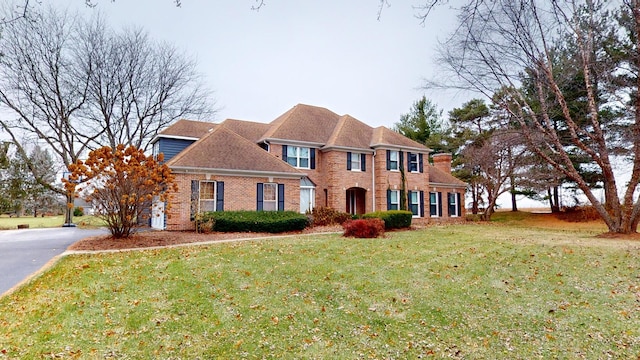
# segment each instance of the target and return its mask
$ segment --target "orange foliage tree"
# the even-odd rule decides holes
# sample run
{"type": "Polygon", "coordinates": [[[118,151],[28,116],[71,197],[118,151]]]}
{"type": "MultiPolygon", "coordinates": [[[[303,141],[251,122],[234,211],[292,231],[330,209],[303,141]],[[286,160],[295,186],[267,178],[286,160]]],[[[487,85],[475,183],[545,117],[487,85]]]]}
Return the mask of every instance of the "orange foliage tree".
{"type": "Polygon", "coordinates": [[[149,218],[151,211],[151,203],[156,196],[158,201],[167,201],[171,193],[177,190],[173,175],[169,167],[161,163],[163,159],[161,154],[156,157],[145,155],[143,151],[133,146],[126,147],[121,144],[114,149],[107,146],[91,151],[88,157],[84,162],[79,160],[69,166],[70,176],[64,180],[65,188],[69,194],[79,193],[88,189],[86,200],[94,203],[95,215],[105,221],[113,237],[118,238],[127,238],[135,228],[149,218]]]}

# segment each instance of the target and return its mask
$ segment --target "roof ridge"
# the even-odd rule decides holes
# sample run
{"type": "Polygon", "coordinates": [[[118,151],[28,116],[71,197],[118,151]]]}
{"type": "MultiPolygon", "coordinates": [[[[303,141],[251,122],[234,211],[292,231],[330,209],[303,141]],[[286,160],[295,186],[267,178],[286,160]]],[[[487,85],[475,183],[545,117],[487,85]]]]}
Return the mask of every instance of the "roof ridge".
{"type": "Polygon", "coordinates": [[[336,140],[342,130],[343,129],[349,115],[343,115],[339,118],[338,122],[334,128],[334,129],[325,146],[329,146],[335,143],[336,140]]]}

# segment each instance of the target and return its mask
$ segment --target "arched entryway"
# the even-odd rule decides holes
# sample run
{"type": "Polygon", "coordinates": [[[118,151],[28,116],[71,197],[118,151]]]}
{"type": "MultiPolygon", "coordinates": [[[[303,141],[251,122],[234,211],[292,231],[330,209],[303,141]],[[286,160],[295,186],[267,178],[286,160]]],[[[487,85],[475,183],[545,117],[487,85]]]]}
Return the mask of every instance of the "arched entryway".
{"type": "Polygon", "coordinates": [[[347,213],[360,215],[366,212],[365,206],[366,202],[365,200],[366,196],[366,190],[362,188],[358,187],[353,187],[346,190],[346,211],[347,213]]]}

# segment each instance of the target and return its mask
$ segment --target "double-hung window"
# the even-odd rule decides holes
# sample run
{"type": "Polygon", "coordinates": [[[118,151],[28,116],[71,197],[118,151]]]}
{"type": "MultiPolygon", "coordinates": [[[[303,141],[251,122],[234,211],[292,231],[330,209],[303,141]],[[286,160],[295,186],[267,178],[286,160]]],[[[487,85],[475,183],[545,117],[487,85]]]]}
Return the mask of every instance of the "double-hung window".
{"type": "Polygon", "coordinates": [[[351,153],[351,170],[361,171],[361,154],[357,153],[351,153]]]}
{"type": "Polygon", "coordinates": [[[277,202],[277,183],[264,183],[263,186],[263,203],[262,201],[263,206],[262,210],[267,211],[278,211],[277,202]]]}
{"type": "Polygon", "coordinates": [[[387,210],[399,210],[400,208],[400,191],[398,190],[388,190],[387,195],[387,210]]]}
{"type": "Polygon", "coordinates": [[[308,169],[310,168],[310,148],[306,147],[291,146],[287,146],[287,162],[291,165],[297,168],[301,168],[308,169]]]}
{"type": "Polygon", "coordinates": [[[422,206],[421,205],[422,199],[420,195],[422,193],[419,191],[409,191],[408,195],[408,199],[409,209],[412,213],[414,218],[415,217],[419,217],[423,214],[421,214],[421,210],[422,206]]]}
{"type": "Polygon", "coordinates": [[[216,211],[216,195],[215,191],[216,187],[216,181],[200,181],[199,188],[199,213],[209,212],[212,211],[216,211]]]}
{"type": "Polygon", "coordinates": [[[395,171],[399,170],[399,152],[397,151],[389,151],[389,170],[393,170],[395,171]]]}
{"type": "Polygon", "coordinates": [[[432,191],[429,195],[430,201],[430,216],[433,217],[441,217],[441,193],[433,192],[432,191]]]}
{"type": "Polygon", "coordinates": [[[366,155],[362,153],[347,152],[347,170],[354,171],[366,171],[366,155]]]}
{"type": "Polygon", "coordinates": [[[452,217],[459,217],[460,215],[460,197],[458,193],[448,193],[448,200],[449,216],[452,217]]]}
{"type": "Polygon", "coordinates": [[[409,160],[409,171],[412,172],[419,172],[419,165],[418,154],[414,153],[410,153],[408,154],[409,160]]]}

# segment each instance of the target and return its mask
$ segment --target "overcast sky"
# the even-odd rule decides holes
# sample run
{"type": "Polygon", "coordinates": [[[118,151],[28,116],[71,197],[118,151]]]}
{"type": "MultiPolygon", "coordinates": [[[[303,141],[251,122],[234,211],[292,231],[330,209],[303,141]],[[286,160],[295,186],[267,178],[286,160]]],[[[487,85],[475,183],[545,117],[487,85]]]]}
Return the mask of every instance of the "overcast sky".
{"type": "Polygon", "coordinates": [[[183,0],[180,8],[176,7],[173,0],[98,0],[96,9],[87,9],[83,0],[51,0],[62,7],[69,6],[89,15],[98,11],[117,28],[131,25],[142,27],[155,39],[170,42],[195,58],[206,83],[214,92],[220,110],[214,120],[218,122],[228,118],[269,122],[298,103],[325,107],[341,115],[348,114],[372,126],[391,126],[424,94],[446,113],[469,98],[455,93],[425,93],[421,88],[426,78],[432,78],[438,69],[434,62],[434,52],[438,40],[444,40],[455,24],[455,15],[446,8],[437,9],[423,26],[415,16],[418,12],[415,7],[427,1],[389,0],[390,6],[383,9],[381,20],[377,19],[379,0],[267,0],[259,11],[251,10],[255,0],[212,1],[183,0]]]}

